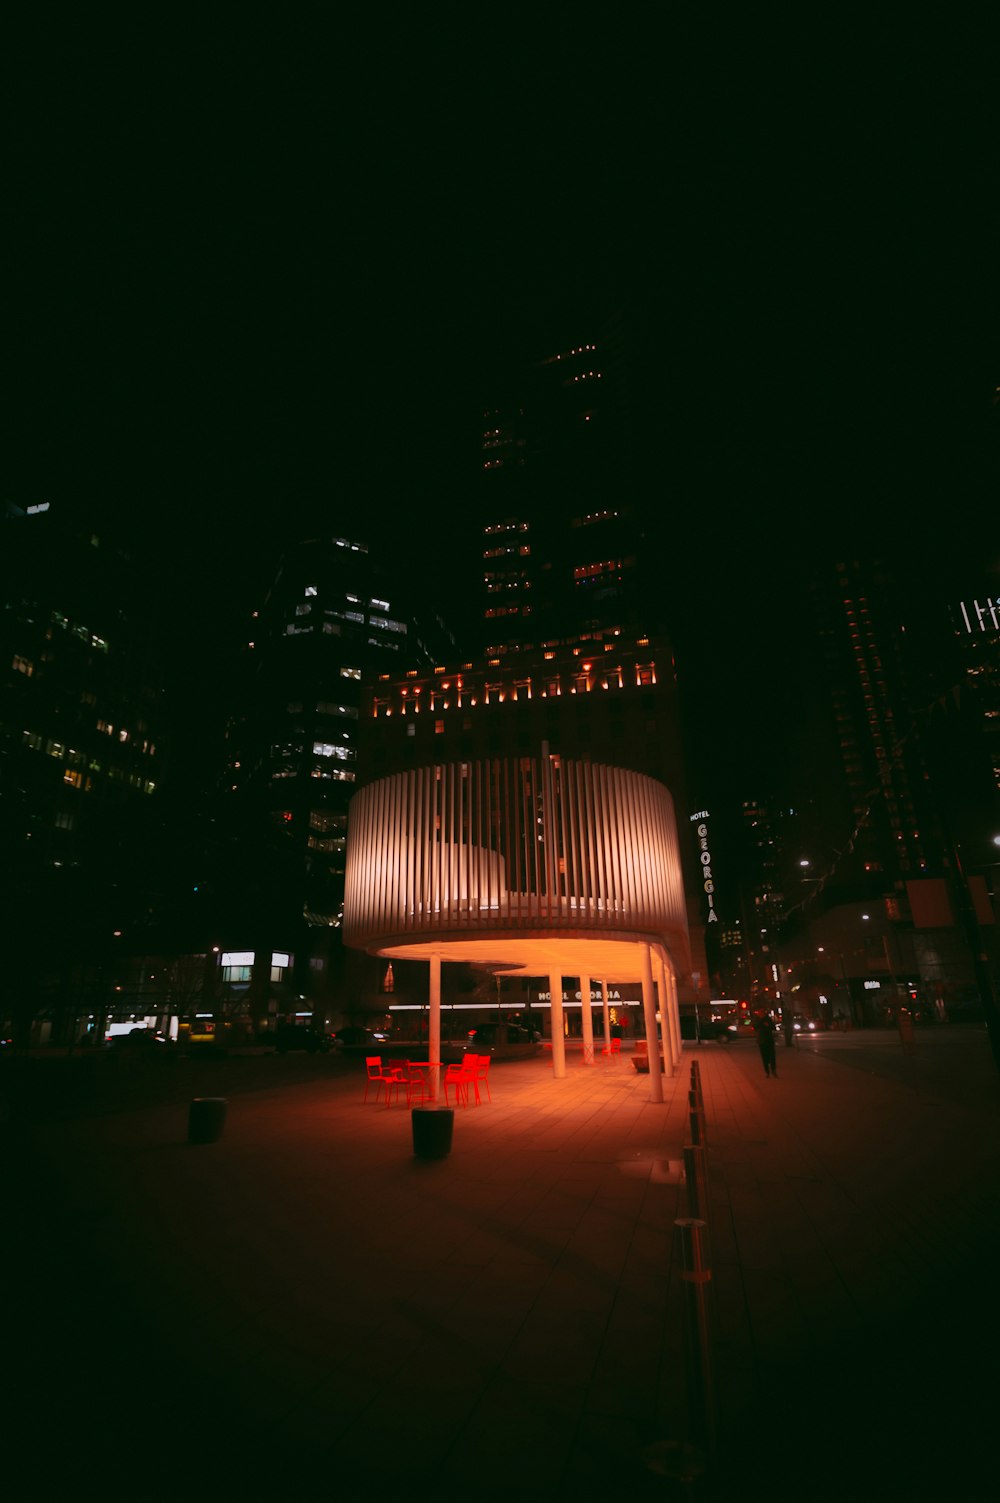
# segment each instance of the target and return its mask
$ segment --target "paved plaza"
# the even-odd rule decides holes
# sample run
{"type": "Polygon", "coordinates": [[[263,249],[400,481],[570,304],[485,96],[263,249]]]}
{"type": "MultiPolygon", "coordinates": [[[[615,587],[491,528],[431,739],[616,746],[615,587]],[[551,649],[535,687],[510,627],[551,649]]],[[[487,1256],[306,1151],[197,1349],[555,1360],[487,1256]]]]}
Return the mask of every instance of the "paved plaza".
{"type": "Polygon", "coordinates": [[[588,1066],[571,1050],[565,1080],[553,1080],[550,1058],[493,1065],[491,1102],[456,1110],[451,1154],[439,1162],[416,1159],[406,1105],[363,1104],[363,1062],[298,1056],[281,1062],[226,1060],[143,1100],[142,1082],[104,1104],[99,1092],[75,1108],[35,1110],[23,1093],[6,1111],[12,1168],[5,1290],[13,1393],[3,1416],[9,1457],[31,1460],[33,1483],[9,1488],[17,1498],[85,1474],[112,1497],[192,1496],[277,1486],[286,1498],[439,1497],[734,1497],[766,1490],[770,1497],[972,1496],[994,1447],[1000,1210],[1000,1078],[983,1029],[938,1027],[919,1034],[909,1055],[893,1031],[831,1035],[778,1050],[778,1078],[765,1078],[754,1043],[689,1045],[659,1104],[629,1058],[588,1066]],[[718,1446],[709,1469],[685,1449],[696,1425],[676,1222],[689,1214],[682,1151],[691,1140],[688,1093],[692,1060],[699,1061],[707,1139],[710,1357],[718,1446]],[[189,1094],[226,1095],[226,1129],[214,1144],[187,1143],[189,1094]]]}

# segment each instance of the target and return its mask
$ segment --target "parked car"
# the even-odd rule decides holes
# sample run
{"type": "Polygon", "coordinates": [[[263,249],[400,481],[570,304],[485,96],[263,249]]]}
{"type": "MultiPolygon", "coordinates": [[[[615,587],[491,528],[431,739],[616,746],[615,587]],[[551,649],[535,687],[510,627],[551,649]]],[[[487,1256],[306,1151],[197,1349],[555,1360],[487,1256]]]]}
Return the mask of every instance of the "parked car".
{"type": "Polygon", "coordinates": [[[307,1026],[301,1025],[282,1025],[277,1028],[275,1036],[275,1046],[279,1054],[297,1051],[303,1051],[311,1054],[319,1052],[329,1052],[332,1043],[328,1037],[307,1026]]]}
{"type": "Polygon", "coordinates": [[[465,1053],[488,1054],[495,1058],[525,1058],[534,1056],[541,1052],[541,1044],[534,1032],[520,1025],[500,1022],[477,1025],[474,1029],[470,1029],[465,1053]]]}
{"type": "Polygon", "coordinates": [[[330,1040],[334,1048],[341,1049],[345,1048],[354,1049],[371,1048],[385,1043],[389,1037],[386,1032],[355,1025],[349,1025],[330,1034],[330,1040]]]}
{"type": "Polygon", "coordinates": [[[168,1041],[163,1034],[143,1026],[137,1026],[128,1031],[111,1035],[107,1041],[109,1047],[116,1050],[121,1049],[136,1051],[152,1052],[158,1048],[167,1045],[168,1041]]]}

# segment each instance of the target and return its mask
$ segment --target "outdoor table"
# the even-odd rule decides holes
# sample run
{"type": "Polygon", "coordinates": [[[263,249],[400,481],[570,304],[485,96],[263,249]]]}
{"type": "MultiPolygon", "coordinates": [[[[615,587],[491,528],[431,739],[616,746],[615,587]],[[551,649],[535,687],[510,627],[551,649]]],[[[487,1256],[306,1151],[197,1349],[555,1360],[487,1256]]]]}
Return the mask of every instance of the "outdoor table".
{"type": "MultiPolygon", "coordinates": [[[[440,1061],[422,1060],[408,1060],[410,1066],[423,1072],[427,1071],[440,1070],[441,1066],[440,1061]]],[[[425,1083],[427,1090],[428,1098],[433,1100],[437,1098],[432,1089],[432,1080],[429,1076],[425,1076],[425,1083]]]]}

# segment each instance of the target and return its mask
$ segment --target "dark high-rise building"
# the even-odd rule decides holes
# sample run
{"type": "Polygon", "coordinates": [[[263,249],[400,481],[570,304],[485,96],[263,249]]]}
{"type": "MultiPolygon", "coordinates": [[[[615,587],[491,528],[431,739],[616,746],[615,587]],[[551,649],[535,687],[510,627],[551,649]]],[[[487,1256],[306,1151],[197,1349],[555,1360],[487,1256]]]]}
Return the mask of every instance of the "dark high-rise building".
{"type": "Polygon", "coordinates": [[[913,605],[886,565],[847,559],[809,578],[808,597],[789,618],[789,634],[798,638],[802,654],[798,675],[789,684],[787,719],[775,739],[783,758],[789,800],[799,811],[802,842],[811,847],[810,858],[828,870],[827,887],[858,895],[891,889],[898,882],[925,874],[941,860],[943,833],[928,774],[926,751],[918,717],[924,685],[909,648],[906,622],[913,605]]]}
{"type": "Polygon", "coordinates": [[[620,299],[554,288],[542,307],[528,308],[513,299],[510,338],[484,388],[494,393],[480,414],[480,480],[468,511],[479,521],[479,623],[467,635],[469,664],[451,659],[434,680],[392,680],[375,689],[376,715],[386,709],[405,720],[373,737],[364,775],[430,758],[536,754],[543,744],[562,754],[646,773],[667,784],[676,803],[686,875],[695,978],[685,977],[685,999],[707,981],[703,935],[706,919],[697,849],[690,835],[680,707],[663,595],[646,535],[651,481],[649,434],[640,431],[650,412],[649,363],[633,314],[620,299]]]}
{"type": "Polygon", "coordinates": [[[496,379],[497,399],[482,410],[481,483],[475,509],[482,522],[481,647],[486,654],[536,648],[552,641],[595,638],[616,627],[637,635],[655,628],[643,575],[642,502],[636,468],[630,390],[635,378],[620,320],[580,307],[559,312],[548,324],[526,331],[520,353],[496,379]]]}
{"type": "Polygon", "coordinates": [[[16,1006],[24,1004],[46,1032],[58,1037],[66,1024],[65,1010],[86,966],[101,967],[114,929],[138,923],[146,908],[165,751],[162,666],[157,655],[153,607],[140,572],[114,538],[66,520],[57,506],[8,505],[0,530],[2,573],[0,747],[4,913],[18,939],[9,953],[17,976],[8,991],[16,1006]]]}
{"type": "MultiPolygon", "coordinates": [[[[780,838],[744,847],[744,888],[750,913],[777,919],[784,959],[809,967],[819,954],[839,957],[832,975],[850,987],[855,1021],[881,1022],[903,996],[932,1014],[958,1011],[974,1001],[977,943],[970,942],[967,920],[975,904],[982,923],[994,922],[980,876],[968,883],[959,850],[968,832],[991,816],[986,761],[953,701],[962,684],[952,657],[946,601],[935,600],[880,562],[854,558],[809,576],[805,590],[788,596],[789,639],[801,650],[797,671],[773,689],[774,729],[769,792],[783,809],[780,838]]],[[[986,659],[973,648],[974,668],[983,669],[986,659]]]]}
{"type": "Polygon", "coordinates": [[[309,540],[286,552],[264,600],[253,614],[238,691],[229,722],[224,789],[228,796],[269,819],[282,841],[298,853],[304,885],[293,898],[308,926],[339,926],[348,800],[357,780],[357,732],[362,679],[391,663],[409,660],[408,625],[394,613],[384,578],[364,544],[346,537],[309,540]]]}
{"type": "Polygon", "coordinates": [[[269,955],[271,945],[293,955],[291,970],[304,1000],[325,995],[339,961],[348,807],[359,773],[358,731],[363,685],[390,667],[427,660],[428,646],[448,634],[432,611],[426,610],[419,630],[395,608],[388,578],[365,544],[347,536],[307,540],[285,551],[267,594],[251,617],[240,668],[226,692],[231,706],[226,735],[221,818],[227,831],[236,832],[241,867],[226,902],[228,943],[254,944],[255,951],[269,955]]]}

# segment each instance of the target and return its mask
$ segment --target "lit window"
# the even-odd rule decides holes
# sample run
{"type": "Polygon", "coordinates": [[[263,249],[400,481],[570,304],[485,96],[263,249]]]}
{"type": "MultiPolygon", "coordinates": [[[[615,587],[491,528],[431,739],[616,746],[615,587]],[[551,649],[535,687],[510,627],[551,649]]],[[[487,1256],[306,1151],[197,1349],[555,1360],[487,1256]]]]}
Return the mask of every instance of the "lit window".
{"type": "Polygon", "coordinates": [[[356,755],[354,749],[350,747],[332,743],[315,741],[312,748],[314,755],[334,758],[343,761],[350,760],[356,755]]]}
{"type": "Polygon", "coordinates": [[[325,810],[311,810],[309,820],[310,828],[321,831],[342,830],[346,828],[347,819],[346,815],[333,813],[325,810]]]}
{"type": "Polygon", "coordinates": [[[328,762],[314,763],[310,774],[312,778],[327,780],[354,782],[356,778],[355,771],[330,766],[328,762]]]}
{"type": "Polygon", "coordinates": [[[14,670],[20,672],[29,677],[33,675],[34,667],[33,663],[25,657],[18,655],[14,655],[12,665],[14,670]]]}
{"type": "Polygon", "coordinates": [[[361,668],[342,666],[340,669],[340,676],[351,679],[361,680],[361,668]]]}
{"type": "Polygon", "coordinates": [[[321,714],[342,716],[348,718],[357,719],[359,713],[357,708],[332,702],[321,701],[316,703],[316,711],[321,714]]]}
{"type": "Polygon", "coordinates": [[[306,585],[304,593],[308,597],[317,595],[317,587],[314,585],[306,585]]]}

